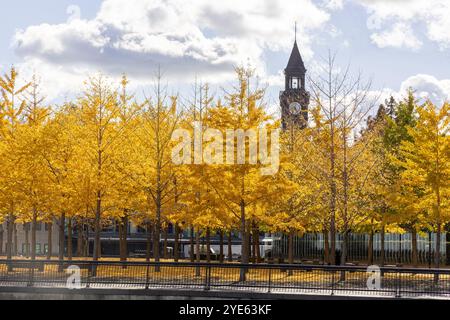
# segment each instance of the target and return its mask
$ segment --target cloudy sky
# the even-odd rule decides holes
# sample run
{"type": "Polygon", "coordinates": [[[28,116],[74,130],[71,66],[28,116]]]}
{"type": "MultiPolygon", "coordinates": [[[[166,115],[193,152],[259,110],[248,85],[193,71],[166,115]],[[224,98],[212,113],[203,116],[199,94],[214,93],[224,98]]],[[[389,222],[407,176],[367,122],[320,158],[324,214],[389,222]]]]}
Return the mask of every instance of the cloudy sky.
{"type": "Polygon", "coordinates": [[[412,85],[419,95],[440,102],[450,98],[450,1],[446,0],[227,0],[221,1],[198,0],[17,0],[7,4],[0,30],[0,67],[2,74],[14,63],[26,78],[36,71],[41,77],[49,100],[57,101],[73,94],[81,88],[83,80],[90,74],[103,71],[114,79],[126,71],[138,91],[151,82],[159,64],[172,90],[186,95],[195,78],[212,83],[215,89],[230,84],[233,78],[233,66],[249,64],[255,68],[262,83],[268,83],[268,102],[275,105],[283,80],[282,73],[293,45],[294,33],[294,21],[298,22],[298,42],[307,67],[312,74],[316,70],[321,58],[330,50],[338,52],[339,61],[343,66],[350,62],[354,70],[361,70],[366,77],[373,79],[373,89],[387,93],[400,94],[412,85]]]}

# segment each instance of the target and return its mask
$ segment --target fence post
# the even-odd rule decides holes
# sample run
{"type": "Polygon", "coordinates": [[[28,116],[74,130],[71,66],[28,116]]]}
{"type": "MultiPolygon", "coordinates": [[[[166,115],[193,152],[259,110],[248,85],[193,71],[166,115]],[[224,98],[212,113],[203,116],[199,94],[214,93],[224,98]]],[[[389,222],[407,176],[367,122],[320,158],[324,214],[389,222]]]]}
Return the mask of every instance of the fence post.
{"type": "Polygon", "coordinates": [[[272,268],[269,268],[269,278],[268,289],[268,293],[271,293],[272,281],[272,268]]]}
{"type": "Polygon", "coordinates": [[[88,270],[87,275],[88,273],[87,278],[86,288],[90,288],[90,282],[93,271],[94,265],[90,265],[92,266],[88,267],[87,272],[88,270]]]}
{"type": "Polygon", "coordinates": [[[209,291],[211,286],[211,265],[209,265],[206,267],[205,274],[205,286],[204,290],[207,291],[209,291]]]}
{"type": "Polygon", "coordinates": [[[331,296],[334,296],[335,286],[335,272],[337,271],[332,271],[332,289],[331,296]]]}
{"type": "Polygon", "coordinates": [[[401,272],[397,271],[398,278],[397,283],[396,298],[401,298],[401,272]]]}
{"type": "Polygon", "coordinates": [[[33,287],[34,283],[34,266],[35,268],[34,264],[35,264],[33,260],[32,262],[30,262],[29,274],[29,278],[27,286],[29,287],[33,287]]]}
{"type": "Polygon", "coordinates": [[[149,288],[149,274],[150,264],[147,264],[146,271],[146,276],[145,289],[148,290],[149,288]]]}

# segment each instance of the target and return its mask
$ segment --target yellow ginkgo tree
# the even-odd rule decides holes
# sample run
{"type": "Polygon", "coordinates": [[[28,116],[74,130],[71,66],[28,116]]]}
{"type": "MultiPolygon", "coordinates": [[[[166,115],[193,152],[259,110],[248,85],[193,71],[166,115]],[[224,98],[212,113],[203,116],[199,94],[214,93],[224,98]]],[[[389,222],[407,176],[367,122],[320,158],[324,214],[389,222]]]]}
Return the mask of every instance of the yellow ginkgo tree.
{"type": "Polygon", "coordinates": [[[399,158],[395,160],[404,170],[401,175],[401,184],[399,191],[403,199],[408,199],[411,205],[417,208],[416,212],[423,211],[427,213],[428,220],[436,233],[436,242],[434,262],[437,269],[439,267],[441,257],[440,252],[442,228],[445,223],[449,221],[450,215],[449,207],[450,191],[450,111],[449,104],[445,103],[440,109],[431,103],[427,102],[417,110],[419,116],[415,128],[408,128],[408,132],[411,137],[411,141],[402,141],[399,158]]]}
{"type": "Polygon", "coordinates": [[[15,228],[16,212],[18,204],[18,195],[19,179],[20,173],[16,166],[17,158],[16,150],[17,136],[17,131],[23,124],[22,122],[26,105],[26,101],[24,97],[24,93],[31,85],[31,83],[20,84],[20,80],[16,69],[12,67],[9,72],[0,78],[0,92],[1,96],[0,105],[0,120],[1,148],[2,172],[0,178],[2,187],[0,193],[1,211],[3,215],[6,215],[7,227],[6,253],[8,259],[12,259],[13,251],[13,231],[15,228]]]}

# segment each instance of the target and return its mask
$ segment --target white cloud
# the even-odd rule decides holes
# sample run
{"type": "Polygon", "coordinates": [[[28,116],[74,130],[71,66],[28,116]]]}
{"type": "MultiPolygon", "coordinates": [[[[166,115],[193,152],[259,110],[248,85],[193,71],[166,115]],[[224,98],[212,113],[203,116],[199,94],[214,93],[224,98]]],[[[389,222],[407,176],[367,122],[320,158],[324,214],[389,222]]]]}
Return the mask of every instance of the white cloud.
{"type": "Polygon", "coordinates": [[[303,54],[307,57],[312,55],[311,44],[311,32],[320,29],[329,21],[329,14],[326,9],[315,4],[310,0],[285,0],[282,4],[276,0],[229,0],[221,2],[204,0],[191,1],[175,0],[104,0],[95,18],[90,20],[73,19],[58,25],[43,24],[29,27],[16,33],[14,40],[15,52],[24,59],[22,67],[33,67],[46,78],[60,78],[56,81],[62,86],[72,85],[74,81],[85,77],[87,72],[101,71],[116,76],[124,72],[141,81],[147,81],[159,64],[169,79],[179,81],[191,81],[197,75],[206,81],[221,82],[229,78],[233,73],[233,66],[250,62],[262,77],[268,76],[265,70],[267,69],[262,57],[264,50],[287,51],[291,49],[293,37],[293,21],[299,21],[299,41],[301,41],[303,54]]]}
{"type": "Polygon", "coordinates": [[[444,79],[440,80],[431,75],[423,74],[419,74],[409,77],[403,81],[398,89],[386,88],[370,92],[370,96],[378,99],[379,103],[382,103],[387,100],[392,96],[398,101],[403,100],[408,94],[408,90],[412,89],[416,98],[417,98],[419,103],[423,103],[429,100],[438,106],[440,106],[445,102],[450,102],[450,79],[444,79]]]}
{"type": "Polygon", "coordinates": [[[344,0],[323,0],[323,4],[329,9],[333,10],[337,10],[342,9],[344,4],[344,0]]]}
{"type": "Polygon", "coordinates": [[[416,50],[422,46],[422,42],[416,38],[411,27],[409,25],[402,23],[396,23],[391,30],[384,31],[380,33],[373,33],[371,36],[372,42],[376,44],[379,48],[392,47],[401,48],[403,47],[416,50]]]}
{"type": "Polygon", "coordinates": [[[438,105],[442,104],[446,101],[450,101],[450,79],[439,80],[433,76],[424,74],[417,74],[419,75],[412,76],[403,81],[400,88],[400,93],[404,95],[410,87],[414,90],[417,97],[423,101],[429,99],[434,103],[438,105]]]}
{"type": "Polygon", "coordinates": [[[44,94],[47,101],[53,101],[59,98],[63,100],[66,98],[73,98],[73,93],[82,91],[83,82],[91,75],[95,72],[86,68],[76,67],[67,68],[61,65],[55,65],[44,63],[39,59],[31,58],[17,65],[19,70],[21,79],[31,79],[35,72],[40,78],[41,93],[44,94]]]}
{"type": "MultiPolygon", "coordinates": [[[[423,30],[423,34],[430,40],[438,44],[442,50],[450,47],[450,18],[450,1],[446,0],[351,0],[359,3],[365,7],[369,15],[368,22],[369,29],[376,30],[383,30],[393,25],[408,31],[407,34],[409,39],[407,43],[403,41],[402,46],[408,45],[411,48],[415,49],[418,43],[417,36],[411,30],[418,29],[423,30]]],[[[372,39],[385,38],[395,39],[393,35],[399,35],[401,30],[392,30],[377,32],[372,35],[372,39]]],[[[384,46],[394,46],[398,47],[394,41],[384,41],[380,40],[374,42],[381,47],[384,46]]]]}
{"type": "Polygon", "coordinates": [[[283,70],[279,70],[277,74],[271,75],[268,76],[263,79],[263,84],[267,84],[268,86],[283,87],[284,87],[285,83],[285,76],[283,70]]]}

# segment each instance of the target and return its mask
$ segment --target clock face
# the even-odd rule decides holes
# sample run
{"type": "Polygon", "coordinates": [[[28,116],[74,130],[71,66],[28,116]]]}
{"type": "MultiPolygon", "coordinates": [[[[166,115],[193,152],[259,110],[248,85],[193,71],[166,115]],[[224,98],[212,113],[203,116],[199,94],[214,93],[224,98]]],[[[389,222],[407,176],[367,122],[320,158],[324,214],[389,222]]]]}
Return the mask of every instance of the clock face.
{"type": "Polygon", "coordinates": [[[301,113],[302,109],[301,104],[297,102],[292,102],[289,106],[289,112],[294,115],[299,115],[301,113]]]}

